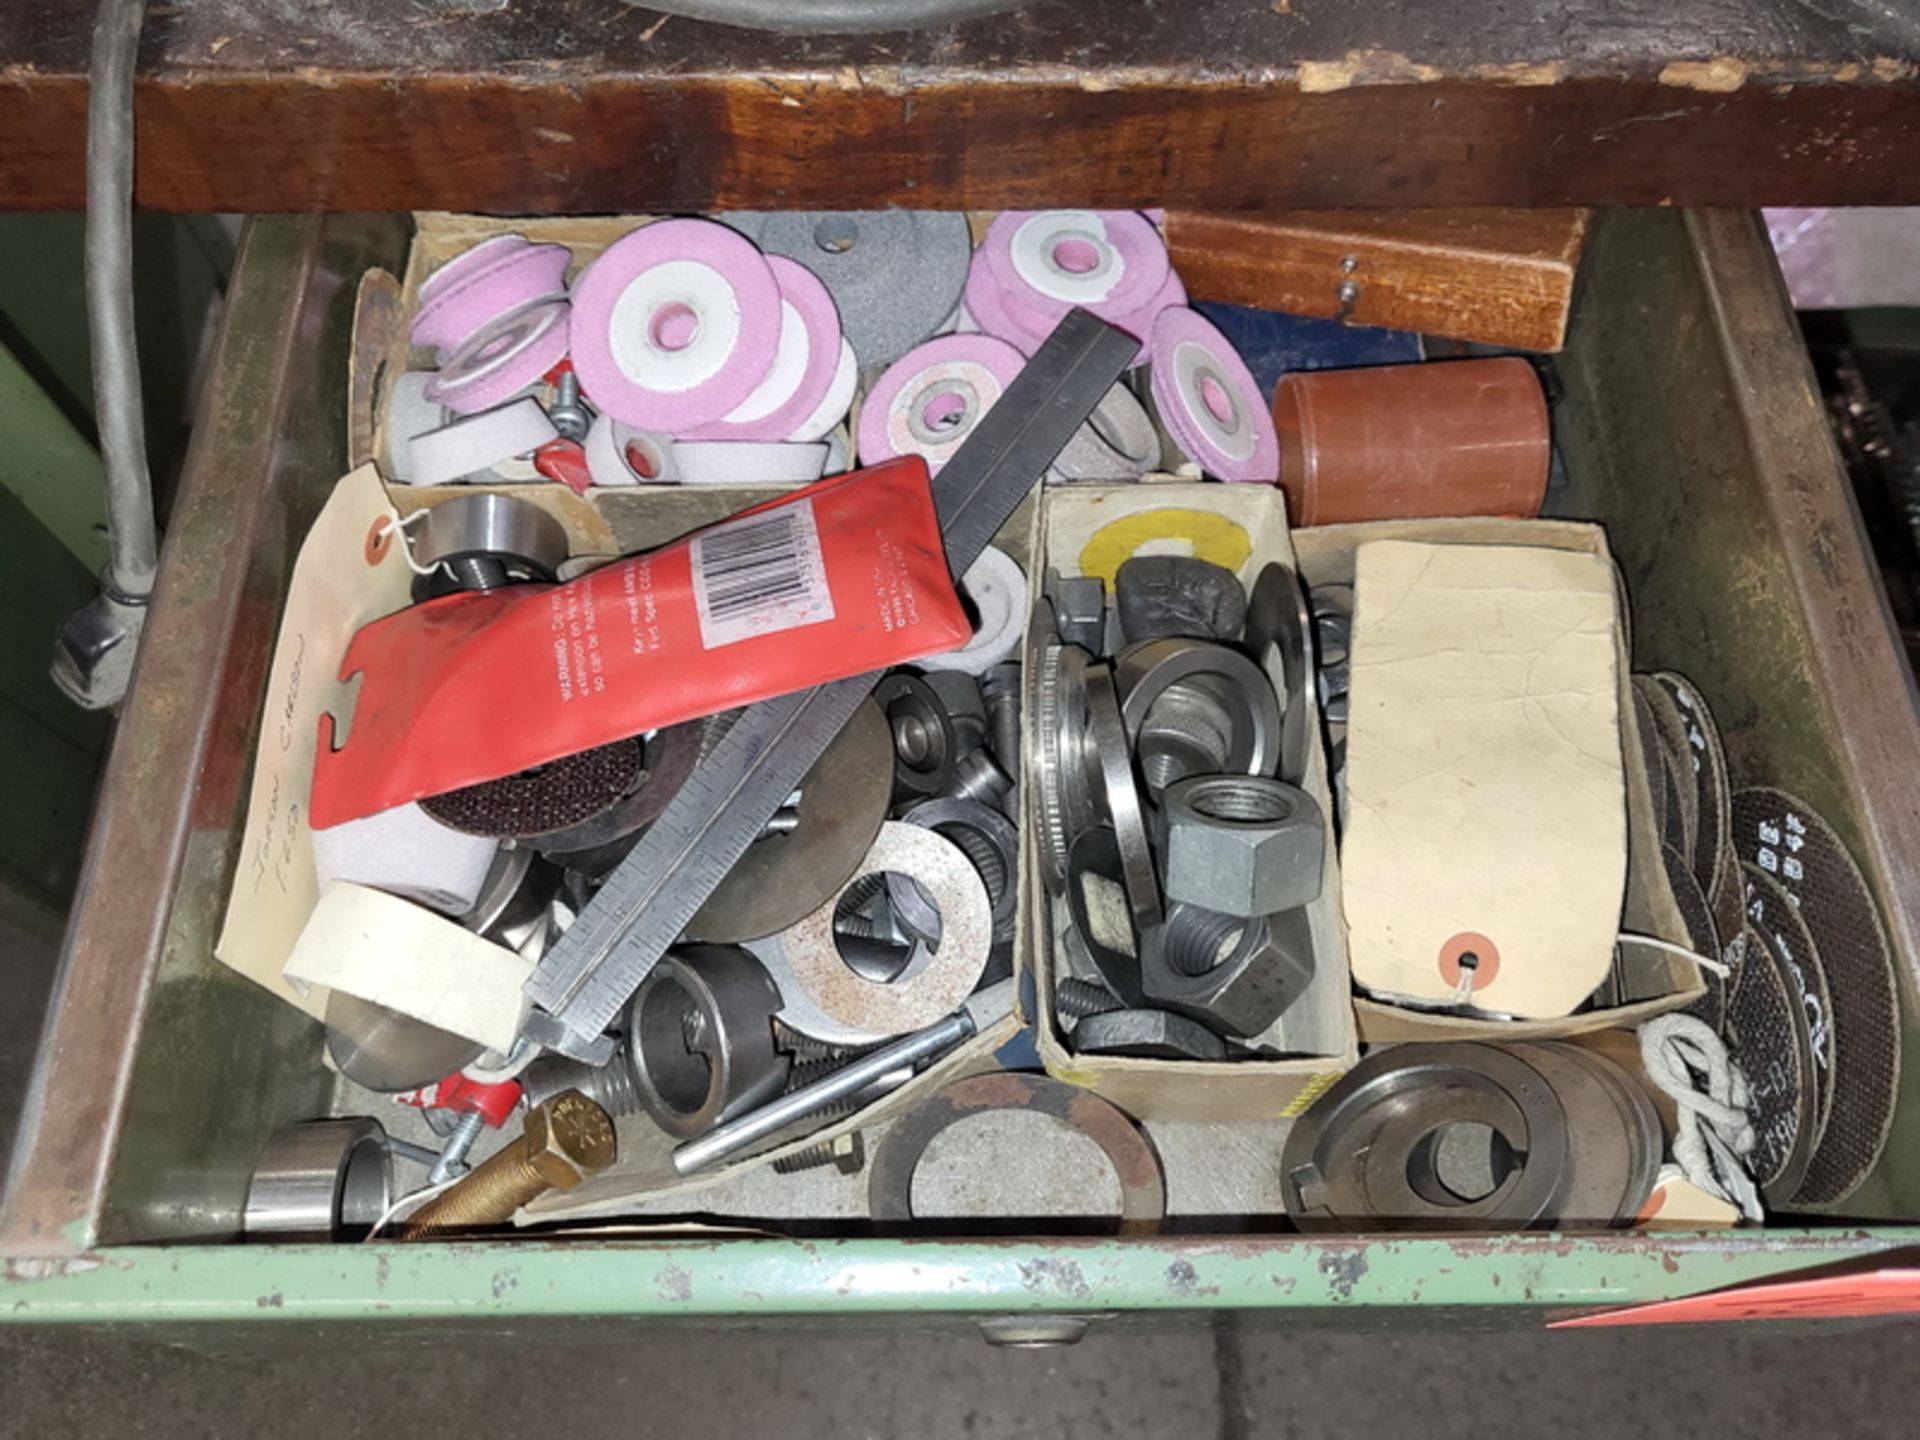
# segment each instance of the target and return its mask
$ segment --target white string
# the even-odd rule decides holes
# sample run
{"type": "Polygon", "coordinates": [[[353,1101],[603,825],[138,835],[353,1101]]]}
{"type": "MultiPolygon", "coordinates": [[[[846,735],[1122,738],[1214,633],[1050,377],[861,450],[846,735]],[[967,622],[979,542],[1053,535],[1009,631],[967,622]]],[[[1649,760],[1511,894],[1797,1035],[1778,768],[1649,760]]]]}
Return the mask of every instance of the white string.
{"type": "Polygon", "coordinates": [[[385,517],[375,532],[376,537],[394,533],[398,536],[403,560],[412,572],[422,576],[432,576],[446,568],[441,561],[424,567],[415,559],[407,531],[425,519],[429,512],[426,507],[401,518],[385,517]]]}
{"type": "Polygon", "coordinates": [[[1692,961],[1698,966],[1724,979],[1731,975],[1731,968],[1723,961],[1706,956],[1686,947],[1657,937],[1631,932],[1621,932],[1617,938],[1620,942],[1640,945],[1670,953],[1692,961]]]}
{"type": "Polygon", "coordinates": [[[1672,1014],[1650,1020],[1638,1028],[1642,1059],[1650,1081],[1677,1103],[1679,1119],[1672,1157],[1694,1185],[1738,1208],[1746,1219],[1757,1222],[1765,1216],[1757,1189],[1744,1163],[1758,1139],[1746,1107],[1750,1092],[1748,1080],[1711,1027],[1692,1015],[1672,1014]]]}
{"type": "Polygon", "coordinates": [[[414,1191],[394,1201],[373,1226],[361,1243],[371,1243],[395,1216],[404,1209],[409,1216],[428,1201],[457,1184],[459,1177],[414,1191]]]}

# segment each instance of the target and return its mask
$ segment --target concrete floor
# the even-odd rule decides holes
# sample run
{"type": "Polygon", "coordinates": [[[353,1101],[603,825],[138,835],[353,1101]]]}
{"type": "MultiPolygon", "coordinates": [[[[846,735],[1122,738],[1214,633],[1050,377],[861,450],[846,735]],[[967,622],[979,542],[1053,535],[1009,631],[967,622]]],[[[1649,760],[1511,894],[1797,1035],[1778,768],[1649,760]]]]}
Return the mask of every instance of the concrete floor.
{"type": "MultiPolygon", "coordinates": [[[[968,1329],[694,1331],[593,1326],[451,1340],[364,1330],[319,1336],[288,1330],[204,1354],[106,1334],[0,1328],[0,1436],[265,1436],[285,1440],[441,1432],[465,1439],[641,1435],[670,1428],[678,1440],[758,1434],[793,1440],[814,1436],[1017,1437],[1348,1435],[1450,1437],[1653,1435],[1663,1437],[1913,1436],[1920,1394],[1912,1324],[1559,1334],[1463,1330],[1369,1333],[1225,1321],[1217,1325],[1099,1330],[1073,1349],[992,1351],[968,1329]]],[[[0,1016],[0,1150],[28,1076],[53,960],[49,949],[0,925],[0,971],[14,980],[0,1016]]]]}

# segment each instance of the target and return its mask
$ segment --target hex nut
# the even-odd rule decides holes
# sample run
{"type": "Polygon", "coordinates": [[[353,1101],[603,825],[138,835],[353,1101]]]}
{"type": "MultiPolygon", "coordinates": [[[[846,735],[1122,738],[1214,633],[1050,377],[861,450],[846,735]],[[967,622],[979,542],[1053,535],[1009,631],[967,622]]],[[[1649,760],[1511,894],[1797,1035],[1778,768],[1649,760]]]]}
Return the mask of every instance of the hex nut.
{"type": "Polygon", "coordinates": [[[1214,775],[1178,780],[1162,793],[1159,817],[1166,897],[1244,919],[1303,907],[1318,897],[1322,889],[1326,836],[1325,820],[1316,801],[1300,788],[1265,777],[1214,775]]]}
{"type": "Polygon", "coordinates": [[[552,1188],[570,1191],[587,1175],[603,1170],[614,1160],[616,1145],[614,1127],[605,1110],[577,1091],[566,1091],[545,1104],[529,1108],[524,1124],[523,1141],[527,1165],[552,1188]]]}
{"type": "Polygon", "coordinates": [[[1247,595],[1232,571],[1196,556],[1135,556],[1122,563],[1115,574],[1115,602],[1122,634],[1128,644],[1174,636],[1232,642],[1240,637],[1247,618],[1247,595]]]}
{"type": "Polygon", "coordinates": [[[1106,608],[1104,582],[1097,576],[1063,577],[1057,570],[1049,569],[1045,576],[1044,593],[1052,605],[1058,636],[1063,643],[1077,646],[1093,654],[1101,654],[1105,649],[1106,608]]]}
{"type": "Polygon", "coordinates": [[[1073,1028],[1072,1045],[1077,1053],[1127,1057],[1213,1061],[1226,1059],[1226,1045],[1219,1035],[1185,1016],[1158,1009],[1135,1008],[1109,1011],[1080,1019],[1073,1028]]]}
{"type": "Polygon", "coordinates": [[[1295,1003],[1311,983],[1315,967],[1310,926],[1304,909],[1248,919],[1177,903],[1164,923],[1142,938],[1141,985],[1148,1000],[1196,1020],[1221,1034],[1244,1038],[1260,1035],[1295,1003]]]}

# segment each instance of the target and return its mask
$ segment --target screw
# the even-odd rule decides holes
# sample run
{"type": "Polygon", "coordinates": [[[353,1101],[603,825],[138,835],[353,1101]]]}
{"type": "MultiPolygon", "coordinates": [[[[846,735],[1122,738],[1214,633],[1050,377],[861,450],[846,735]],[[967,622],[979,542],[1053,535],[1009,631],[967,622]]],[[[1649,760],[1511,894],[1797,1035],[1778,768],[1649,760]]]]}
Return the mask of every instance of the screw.
{"type": "Polygon", "coordinates": [[[462,1115],[445,1142],[428,1175],[427,1182],[430,1186],[438,1185],[469,1170],[466,1159],[485,1127],[484,1117],[475,1111],[462,1115]]]}
{"type": "Polygon", "coordinates": [[[1054,990],[1054,1007],[1059,1014],[1071,1020],[1122,1009],[1123,1003],[1103,985],[1077,977],[1068,976],[1060,979],[1054,990]]]}
{"type": "Polygon", "coordinates": [[[842,1135],[831,1141],[823,1141],[773,1161],[772,1168],[778,1174],[790,1174],[832,1165],[842,1175],[856,1175],[864,1168],[866,1156],[862,1132],[855,1130],[842,1135]]]}
{"type": "Polygon", "coordinates": [[[614,1116],[639,1113],[641,1105],[634,1078],[634,1070],[627,1044],[623,1040],[607,1065],[596,1067],[555,1054],[543,1055],[529,1065],[520,1076],[528,1106],[538,1105],[569,1090],[578,1090],[614,1116]]]}
{"type": "Polygon", "coordinates": [[[585,1177],[605,1169],[616,1156],[616,1140],[612,1120],[603,1108],[577,1091],[567,1091],[527,1111],[522,1135],[416,1211],[401,1228],[402,1239],[433,1239],[451,1232],[507,1223],[518,1210],[551,1189],[572,1189],[585,1177]]]}
{"type": "Polygon", "coordinates": [[[548,417],[557,432],[565,438],[583,442],[590,428],[591,417],[582,403],[578,378],[570,369],[561,373],[556,382],[554,400],[548,408],[548,417]]]}

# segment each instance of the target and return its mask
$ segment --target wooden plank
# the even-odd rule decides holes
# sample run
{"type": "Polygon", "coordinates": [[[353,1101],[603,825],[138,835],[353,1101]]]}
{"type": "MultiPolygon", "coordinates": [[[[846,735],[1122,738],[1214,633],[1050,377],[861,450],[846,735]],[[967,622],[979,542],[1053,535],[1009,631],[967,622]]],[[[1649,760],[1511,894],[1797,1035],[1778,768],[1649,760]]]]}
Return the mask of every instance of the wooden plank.
{"type": "MultiPolygon", "coordinates": [[[[515,0],[491,15],[367,0],[262,7],[252,0],[186,0],[151,11],[139,85],[140,201],[161,209],[443,209],[569,213],[667,208],[1174,204],[1209,209],[1911,202],[1920,199],[1920,27],[1893,7],[1850,7],[1830,17],[1798,0],[1682,0],[1623,13],[1583,0],[1353,4],[1351,0],[1040,0],[1021,13],[905,36],[814,38],[760,35],[674,19],[606,0],[515,0]]],[[[0,208],[76,207],[80,202],[88,8],[0,0],[0,208]]]]}
{"type": "Polygon", "coordinates": [[[1166,232],[1175,264],[1192,297],[1539,351],[1557,351],[1564,341],[1574,279],[1590,217],[1588,210],[1484,210],[1304,212],[1270,215],[1169,211],[1166,232]]]}

